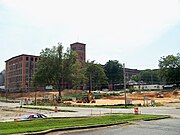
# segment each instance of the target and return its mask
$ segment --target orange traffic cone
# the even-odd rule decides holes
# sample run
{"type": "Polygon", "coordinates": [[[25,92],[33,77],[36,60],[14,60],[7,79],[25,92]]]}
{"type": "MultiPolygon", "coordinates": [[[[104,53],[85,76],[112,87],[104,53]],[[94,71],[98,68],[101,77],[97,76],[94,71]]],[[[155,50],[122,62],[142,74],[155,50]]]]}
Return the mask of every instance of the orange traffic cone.
{"type": "Polygon", "coordinates": [[[58,108],[59,107],[55,106],[54,112],[58,112],[58,108]]]}

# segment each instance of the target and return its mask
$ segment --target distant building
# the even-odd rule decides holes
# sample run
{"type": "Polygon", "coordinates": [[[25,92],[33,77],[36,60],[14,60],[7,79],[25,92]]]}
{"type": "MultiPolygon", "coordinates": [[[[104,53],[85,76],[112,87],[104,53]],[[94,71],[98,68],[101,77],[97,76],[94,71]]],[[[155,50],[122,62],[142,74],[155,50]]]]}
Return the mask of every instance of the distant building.
{"type": "Polygon", "coordinates": [[[77,52],[78,56],[78,60],[83,63],[87,62],[86,61],[86,44],[81,43],[77,42],[76,43],[70,44],[71,49],[76,52],[77,52]]]}
{"type": "Polygon", "coordinates": [[[37,67],[36,62],[38,61],[39,57],[39,56],[30,55],[24,54],[23,54],[11,58],[5,61],[6,63],[5,88],[9,91],[13,91],[11,92],[18,91],[27,91],[29,90],[31,81],[33,76],[37,70],[37,67]]]}
{"type": "Polygon", "coordinates": [[[130,81],[131,77],[134,75],[138,75],[140,72],[140,70],[135,69],[125,68],[125,72],[126,80],[129,81],[130,81]]]}
{"type": "Polygon", "coordinates": [[[162,90],[163,89],[163,85],[156,84],[150,85],[144,84],[142,85],[135,85],[132,87],[136,90],[162,90]]]}
{"type": "Polygon", "coordinates": [[[5,71],[4,69],[1,73],[0,71],[0,86],[4,86],[5,80],[5,71]]]}

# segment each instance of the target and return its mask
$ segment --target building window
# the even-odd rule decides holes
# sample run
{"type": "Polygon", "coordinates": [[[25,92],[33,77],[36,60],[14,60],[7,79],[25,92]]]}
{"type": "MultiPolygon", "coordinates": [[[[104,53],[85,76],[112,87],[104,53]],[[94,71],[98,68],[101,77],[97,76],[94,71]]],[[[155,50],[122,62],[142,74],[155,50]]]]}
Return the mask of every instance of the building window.
{"type": "Polygon", "coordinates": [[[27,61],[26,63],[26,67],[29,67],[29,63],[27,61]]]}
{"type": "Polygon", "coordinates": [[[28,74],[28,69],[26,69],[26,74],[28,74]]]}
{"type": "Polygon", "coordinates": [[[35,58],[35,62],[37,62],[37,58],[35,58]]]}
{"type": "Polygon", "coordinates": [[[26,81],[28,81],[28,76],[26,76],[26,81]]]}
{"type": "Polygon", "coordinates": [[[19,61],[22,61],[22,57],[21,58],[20,56],[19,61]]]}
{"type": "Polygon", "coordinates": [[[30,70],[30,74],[32,75],[33,74],[33,70],[30,70]]]}
{"type": "Polygon", "coordinates": [[[29,59],[29,57],[26,57],[26,61],[30,60],[29,59]]]}
{"type": "Polygon", "coordinates": [[[31,64],[30,68],[33,68],[34,67],[34,63],[32,61],[31,64]]]}

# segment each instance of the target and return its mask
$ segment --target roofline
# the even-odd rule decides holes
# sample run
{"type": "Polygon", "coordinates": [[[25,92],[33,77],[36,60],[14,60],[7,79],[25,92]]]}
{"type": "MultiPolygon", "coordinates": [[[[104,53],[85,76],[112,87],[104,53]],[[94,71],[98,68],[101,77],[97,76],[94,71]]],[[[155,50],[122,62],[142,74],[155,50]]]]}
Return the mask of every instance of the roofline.
{"type": "Polygon", "coordinates": [[[77,44],[86,45],[86,44],[78,42],[74,42],[76,43],[69,44],[72,45],[77,44]]]}
{"type": "Polygon", "coordinates": [[[4,62],[7,62],[15,58],[22,56],[31,56],[35,57],[39,57],[41,56],[31,55],[26,54],[23,54],[19,55],[12,57],[4,62]]]}

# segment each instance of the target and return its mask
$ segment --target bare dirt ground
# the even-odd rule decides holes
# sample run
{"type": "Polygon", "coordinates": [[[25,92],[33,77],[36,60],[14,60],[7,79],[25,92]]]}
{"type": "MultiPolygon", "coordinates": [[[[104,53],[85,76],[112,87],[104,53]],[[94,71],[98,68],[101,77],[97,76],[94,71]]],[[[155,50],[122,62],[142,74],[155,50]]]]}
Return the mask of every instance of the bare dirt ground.
{"type": "MultiPolygon", "coordinates": [[[[180,90],[176,91],[161,91],[163,92],[157,91],[135,92],[131,93],[127,93],[127,99],[131,99],[132,100],[132,104],[139,104],[144,105],[144,98],[145,96],[147,100],[148,99],[145,104],[150,103],[151,100],[155,100],[156,103],[158,103],[162,104],[166,106],[180,108],[180,90]],[[158,95],[164,96],[160,98],[160,96],[158,99],[158,95]]],[[[119,96],[114,96],[106,97],[99,99],[95,99],[96,101],[96,103],[76,103],[76,101],[68,101],[64,102],[65,104],[78,105],[78,106],[83,105],[81,106],[88,105],[111,105],[124,104],[125,102],[124,93],[120,93],[119,96]]],[[[0,106],[0,121],[6,121],[10,120],[11,122],[14,118],[18,117],[23,114],[29,112],[33,111],[31,110],[22,110],[19,108],[13,108],[0,106]]],[[[13,103],[14,101],[18,101],[18,103],[20,99],[27,99],[34,100],[35,98],[35,92],[30,92],[32,93],[8,93],[8,99],[12,99],[13,103]]],[[[58,92],[56,91],[52,92],[44,92],[40,91],[42,92],[36,92],[37,99],[45,99],[49,98],[50,100],[58,96],[58,92]]],[[[66,90],[62,92],[62,96],[67,96],[69,95],[81,93],[83,91],[77,90],[66,90]]],[[[4,97],[5,96],[1,93],[0,97],[4,97]]],[[[104,92],[107,93],[111,93],[109,92],[104,92]]]]}
{"type": "MultiPolygon", "coordinates": [[[[132,100],[132,104],[142,104],[140,105],[148,104],[153,100],[157,103],[163,104],[166,106],[180,106],[180,90],[175,90],[177,91],[151,91],[139,92],[127,93],[127,99],[131,99],[132,100]],[[146,101],[144,100],[145,98],[146,100],[146,101]]],[[[27,99],[34,100],[35,98],[35,93],[38,100],[39,99],[50,99],[50,100],[55,98],[58,97],[58,92],[53,91],[49,92],[43,92],[37,91],[39,92],[23,93],[14,93],[8,94],[8,97],[10,97],[13,99],[18,99],[16,100],[23,99],[27,99]]],[[[67,101],[63,103],[74,105],[109,105],[120,104],[124,104],[125,102],[124,93],[121,93],[120,96],[114,96],[106,97],[99,99],[95,99],[96,101],[96,103],[76,103],[76,101],[67,101]]],[[[83,92],[80,90],[65,90],[62,92],[62,96],[67,96],[73,94],[77,94],[83,92]]],[[[111,92],[107,92],[105,93],[109,93],[111,92]]]]}
{"type": "MultiPolygon", "coordinates": [[[[157,103],[162,104],[166,106],[180,106],[180,91],[167,91],[161,92],[153,91],[150,91],[146,92],[135,92],[131,94],[128,93],[127,95],[127,99],[131,99],[132,100],[132,104],[139,104],[144,105],[144,103],[146,104],[150,104],[151,100],[153,100],[157,103]],[[145,97],[148,100],[144,100],[145,97]],[[158,96],[162,96],[163,97],[158,97],[158,96]]],[[[115,96],[107,97],[100,99],[96,99],[96,103],[91,104],[83,103],[79,103],[71,102],[72,104],[89,105],[109,105],[120,104],[124,104],[125,102],[125,98],[124,94],[120,96],[115,96]]]]}

